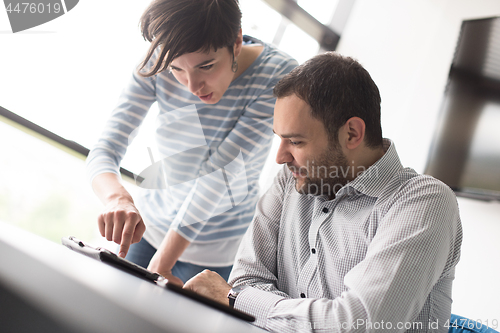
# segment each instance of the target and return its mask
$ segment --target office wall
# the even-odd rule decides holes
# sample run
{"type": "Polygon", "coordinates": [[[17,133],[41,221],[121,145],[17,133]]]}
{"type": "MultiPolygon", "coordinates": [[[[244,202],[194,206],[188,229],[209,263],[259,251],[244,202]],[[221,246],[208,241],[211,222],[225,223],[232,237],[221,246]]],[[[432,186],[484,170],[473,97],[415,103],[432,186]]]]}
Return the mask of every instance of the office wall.
{"type": "MultiPolygon", "coordinates": [[[[337,51],[355,57],[366,67],[380,88],[382,99],[382,120],[384,136],[394,140],[403,163],[423,173],[429,147],[431,141],[462,20],[500,15],[500,0],[357,0],[346,26],[337,51]]],[[[474,319],[485,321],[500,320],[500,288],[498,281],[500,270],[500,203],[487,203],[468,199],[458,198],[464,232],[461,262],[457,268],[453,294],[453,312],[474,319]]]]}

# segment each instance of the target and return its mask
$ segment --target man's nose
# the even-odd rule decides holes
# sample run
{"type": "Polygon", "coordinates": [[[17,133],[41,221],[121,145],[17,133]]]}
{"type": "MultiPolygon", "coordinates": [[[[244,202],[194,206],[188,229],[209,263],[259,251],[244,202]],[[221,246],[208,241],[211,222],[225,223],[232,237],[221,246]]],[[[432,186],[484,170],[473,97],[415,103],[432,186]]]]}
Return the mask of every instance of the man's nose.
{"type": "Polygon", "coordinates": [[[286,146],[285,140],[281,140],[277,153],[276,158],[276,162],[279,164],[289,163],[293,161],[293,157],[289,150],[287,148],[287,144],[286,146]]]}

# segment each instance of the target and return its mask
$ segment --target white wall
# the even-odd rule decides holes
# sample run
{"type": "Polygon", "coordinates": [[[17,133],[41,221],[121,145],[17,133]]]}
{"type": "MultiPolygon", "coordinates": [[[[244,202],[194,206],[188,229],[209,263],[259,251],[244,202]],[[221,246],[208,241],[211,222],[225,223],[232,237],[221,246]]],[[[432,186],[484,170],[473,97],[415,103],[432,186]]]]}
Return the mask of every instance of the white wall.
{"type": "MultiPolygon", "coordinates": [[[[394,140],[403,164],[415,168],[419,173],[423,171],[438,114],[462,19],[500,16],[500,0],[357,0],[344,31],[337,50],[360,61],[370,73],[380,89],[382,97],[382,120],[384,136],[394,140]]],[[[454,313],[485,322],[500,319],[500,288],[498,284],[500,273],[500,203],[489,203],[459,198],[464,234],[461,261],[457,268],[453,294],[454,301],[452,309],[454,313]]]]}

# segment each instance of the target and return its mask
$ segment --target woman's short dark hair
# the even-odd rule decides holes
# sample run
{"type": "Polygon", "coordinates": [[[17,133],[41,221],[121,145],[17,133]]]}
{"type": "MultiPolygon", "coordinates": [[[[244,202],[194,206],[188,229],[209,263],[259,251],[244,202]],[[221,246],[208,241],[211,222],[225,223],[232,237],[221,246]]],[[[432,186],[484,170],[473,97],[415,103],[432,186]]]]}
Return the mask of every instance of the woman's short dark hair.
{"type": "Polygon", "coordinates": [[[341,55],[335,52],[328,52],[314,57],[294,69],[281,80],[277,84],[274,89],[274,97],[281,98],[294,94],[306,102],[311,108],[311,116],[323,122],[331,143],[338,143],[338,130],[352,117],[358,117],[364,120],[366,126],[365,137],[365,145],[373,148],[382,146],[382,132],[380,120],[380,106],[381,100],[379,90],[369,74],[356,60],[341,55]]]}
{"type": "Polygon", "coordinates": [[[174,59],[184,54],[200,51],[205,52],[215,51],[220,48],[228,47],[230,52],[233,53],[233,47],[238,36],[241,25],[241,12],[239,8],[238,0],[153,0],[140,18],[140,26],[144,39],[150,41],[151,45],[145,58],[139,67],[139,72],[142,76],[149,77],[166,69],[174,59]],[[159,46],[160,54],[147,72],[141,72],[159,46]]]}

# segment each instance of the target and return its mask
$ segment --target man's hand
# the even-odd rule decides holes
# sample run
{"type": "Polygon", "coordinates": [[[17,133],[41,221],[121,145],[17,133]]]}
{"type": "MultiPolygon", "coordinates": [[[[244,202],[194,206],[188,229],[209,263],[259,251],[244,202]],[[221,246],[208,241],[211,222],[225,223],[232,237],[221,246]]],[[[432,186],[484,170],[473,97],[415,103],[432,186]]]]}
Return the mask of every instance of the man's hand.
{"type": "Polygon", "coordinates": [[[120,244],[119,255],[121,257],[125,257],[131,244],[139,242],[146,229],[145,225],[137,209],[131,199],[123,198],[119,198],[109,202],[98,217],[98,223],[100,234],[109,241],[113,241],[118,244],[120,244]]]}
{"type": "Polygon", "coordinates": [[[188,280],[184,286],[185,289],[191,290],[206,297],[210,298],[223,304],[229,306],[229,300],[227,296],[232,287],[217,273],[206,269],[189,280],[188,280]]]}

